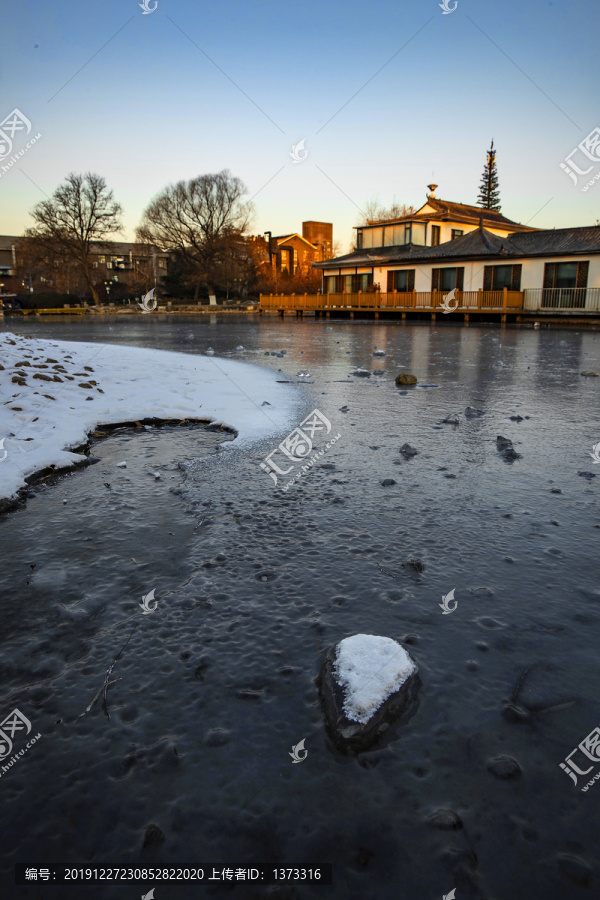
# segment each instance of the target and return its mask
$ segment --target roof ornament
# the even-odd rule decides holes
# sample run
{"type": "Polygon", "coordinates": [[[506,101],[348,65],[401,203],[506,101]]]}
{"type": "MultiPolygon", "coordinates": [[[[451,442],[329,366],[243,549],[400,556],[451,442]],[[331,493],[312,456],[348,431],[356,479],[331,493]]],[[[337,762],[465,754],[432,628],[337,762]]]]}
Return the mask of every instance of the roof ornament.
{"type": "Polygon", "coordinates": [[[428,195],[429,198],[435,199],[435,191],[439,185],[435,184],[430,184],[427,186],[430,192],[428,195]]]}

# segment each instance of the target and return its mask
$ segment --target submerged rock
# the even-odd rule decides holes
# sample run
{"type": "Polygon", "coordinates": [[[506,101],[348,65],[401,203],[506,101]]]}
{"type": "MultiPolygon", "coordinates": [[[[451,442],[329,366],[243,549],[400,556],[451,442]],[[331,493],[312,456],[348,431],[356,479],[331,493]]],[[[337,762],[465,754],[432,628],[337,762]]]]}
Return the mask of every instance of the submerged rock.
{"type": "Polygon", "coordinates": [[[594,371],[586,371],[581,373],[581,376],[586,377],[599,377],[599,373],[594,371]]]}
{"type": "Polygon", "coordinates": [[[381,737],[393,722],[397,721],[409,702],[415,699],[418,687],[417,666],[405,649],[393,639],[376,635],[358,634],[344,639],[327,651],[317,680],[328,730],[335,745],[343,752],[357,753],[371,748],[381,737]]]}
{"type": "Polygon", "coordinates": [[[425,566],[421,559],[416,558],[412,557],[405,561],[401,563],[401,566],[415,572],[420,573],[425,572],[425,566]]]}
{"type": "Polygon", "coordinates": [[[426,818],[428,822],[432,827],[442,830],[458,830],[463,828],[463,824],[459,815],[453,810],[449,808],[439,808],[426,818]]]}
{"type": "Polygon", "coordinates": [[[515,451],[511,440],[499,435],[496,437],[496,443],[498,451],[505,459],[512,460],[521,458],[521,455],[515,451]]]}
{"type": "Polygon", "coordinates": [[[485,412],[481,410],[468,406],[465,410],[465,416],[468,418],[476,418],[485,415],[485,412]]]}
{"type": "Polygon", "coordinates": [[[381,485],[385,487],[390,486],[392,486],[396,484],[396,483],[395,479],[387,478],[381,481],[381,485]]]}
{"type": "Polygon", "coordinates": [[[407,459],[411,458],[418,454],[417,450],[407,443],[405,443],[400,449],[400,453],[407,459]]]}
{"type": "Polygon", "coordinates": [[[156,824],[151,824],[146,829],[143,842],[143,849],[163,843],[165,840],[165,836],[162,830],[156,824]]]}
{"type": "Polygon", "coordinates": [[[441,421],[444,423],[456,425],[460,424],[459,423],[459,418],[457,414],[454,413],[449,415],[441,421]]]}
{"type": "Polygon", "coordinates": [[[350,373],[352,376],[359,377],[371,377],[371,373],[367,370],[361,368],[357,368],[356,370],[350,373]]]}
{"type": "Polygon", "coordinates": [[[395,377],[395,384],[410,385],[417,384],[418,380],[416,376],[408,373],[402,373],[395,377]]]}
{"type": "Polygon", "coordinates": [[[499,779],[508,779],[516,777],[521,774],[521,769],[517,761],[513,758],[509,756],[500,756],[491,760],[488,764],[488,770],[499,779]]]}

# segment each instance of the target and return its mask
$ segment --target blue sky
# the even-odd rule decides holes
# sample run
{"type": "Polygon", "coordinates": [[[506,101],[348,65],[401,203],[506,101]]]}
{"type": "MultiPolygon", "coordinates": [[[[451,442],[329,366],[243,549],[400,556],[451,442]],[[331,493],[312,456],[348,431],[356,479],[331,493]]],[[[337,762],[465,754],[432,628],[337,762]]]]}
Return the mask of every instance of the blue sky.
{"type": "MultiPolygon", "coordinates": [[[[144,16],[137,0],[21,2],[8,5],[3,17],[3,50],[0,65],[0,121],[17,106],[42,136],[0,179],[0,233],[17,234],[33,222],[28,213],[37,202],[52,193],[70,171],[101,173],[124,208],[122,239],[132,239],[146,204],[167,184],[226,168],[244,181],[256,208],[252,233],[300,231],[303,219],[331,221],[341,252],[347,251],[360,211],[370,199],[422,205],[428,182],[438,183],[438,197],[475,204],[486,150],[494,137],[504,215],[543,228],[591,225],[600,217],[600,182],[583,194],[558,165],[600,122],[597,94],[597,42],[600,8],[596,0],[529,2],[513,0],[458,0],[455,11],[444,16],[437,0],[368,3],[276,2],[207,4],[183,0],[159,0],[155,11],[144,16]],[[288,152],[304,138],[307,157],[295,164],[288,152]]],[[[16,135],[15,151],[25,145],[26,138],[16,135]]]]}

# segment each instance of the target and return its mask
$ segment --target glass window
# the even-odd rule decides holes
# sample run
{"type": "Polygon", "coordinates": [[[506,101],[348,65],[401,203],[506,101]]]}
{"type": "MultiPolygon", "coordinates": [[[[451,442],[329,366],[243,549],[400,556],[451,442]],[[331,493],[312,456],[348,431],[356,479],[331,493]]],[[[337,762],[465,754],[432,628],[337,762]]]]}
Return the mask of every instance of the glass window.
{"type": "Polygon", "coordinates": [[[348,293],[352,293],[352,275],[343,276],[343,292],[348,293]]]}
{"type": "Polygon", "coordinates": [[[365,229],[363,233],[363,247],[368,248],[375,248],[383,246],[383,227],[378,227],[376,228],[365,229]]]}
{"type": "Polygon", "coordinates": [[[425,223],[412,222],[412,243],[416,245],[425,246],[425,239],[426,227],[425,223]]]}
{"type": "Polygon", "coordinates": [[[492,290],[502,290],[505,288],[510,289],[512,281],[512,265],[505,265],[503,266],[494,266],[492,270],[492,290]]]}
{"type": "Polygon", "coordinates": [[[408,270],[399,270],[393,272],[392,283],[392,290],[400,291],[405,292],[408,290],[408,270]]]}
{"type": "Polygon", "coordinates": [[[555,279],[554,287],[562,288],[567,287],[576,287],[577,271],[577,262],[570,262],[568,263],[560,263],[556,264],[555,279]]]}
{"type": "Polygon", "coordinates": [[[355,282],[354,288],[355,292],[366,291],[369,286],[372,282],[372,276],[371,272],[354,276],[355,282]]]}
{"type": "Polygon", "coordinates": [[[362,249],[363,245],[363,234],[362,230],[357,230],[356,248],[358,249],[362,249]]]}
{"type": "Polygon", "coordinates": [[[440,226],[432,225],[431,232],[431,246],[438,246],[440,243],[440,236],[441,228],[440,226]]]}
{"type": "Polygon", "coordinates": [[[454,240],[459,237],[463,235],[464,231],[462,230],[456,229],[452,229],[451,234],[451,239],[454,240]]]}
{"type": "Polygon", "coordinates": [[[456,284],[456,268],[445,268],[440,270],[440,291],[449,291],[455,288],[456,284]]]}

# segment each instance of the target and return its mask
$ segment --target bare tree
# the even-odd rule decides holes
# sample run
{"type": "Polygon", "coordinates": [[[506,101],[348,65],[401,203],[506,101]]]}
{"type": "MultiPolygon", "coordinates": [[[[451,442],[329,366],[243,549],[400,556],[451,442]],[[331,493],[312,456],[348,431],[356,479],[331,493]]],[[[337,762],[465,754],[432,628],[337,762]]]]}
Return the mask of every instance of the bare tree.
{"type": "Polygon", "coordinates": [[[61,248],[65,257],[75,262],[79,268],[95,304],[100,302],[94,283],[91,260],[92,244],[110,247],[109,236],[121,230],[120,215],[123,209],[113,198],[113,193],[107,188],[105,179],[91,172],[81,176],[70,172],[65,183],[58,188],[50,200],[40,202],[31,213],[38,226],[25,232],[27,237],[51,241],[54,246],[61,248]]]}
{"type": "Polygon", "coordinates": [[[408,215],[412,215],[415,211],[415,207],[404,204],[399,204],[395,199],[389,207],[382,206],[377,199],[371,199],[365,206],[364,213],[357,225],[367,225],[401,218],[408,215]]]}
{"type": "Polygon", "coordinates": [[[162,250],[176,254],[188,268],[196,282],[196,297],[200,285],[206,286],[209,296],[214,297],[218,286],[228,283],[232,272],[239,264],[239,243],[244,231],[249,227],[252,210],[251,204],[242,200],[247,190],[239,178],[231,176],[230,171],[224,170],[218,173],[200,176],[187,182],[181,181],[164,189],[150,204],[145,211],[138,232],[138,240],[154,244],[162,250]]]}

